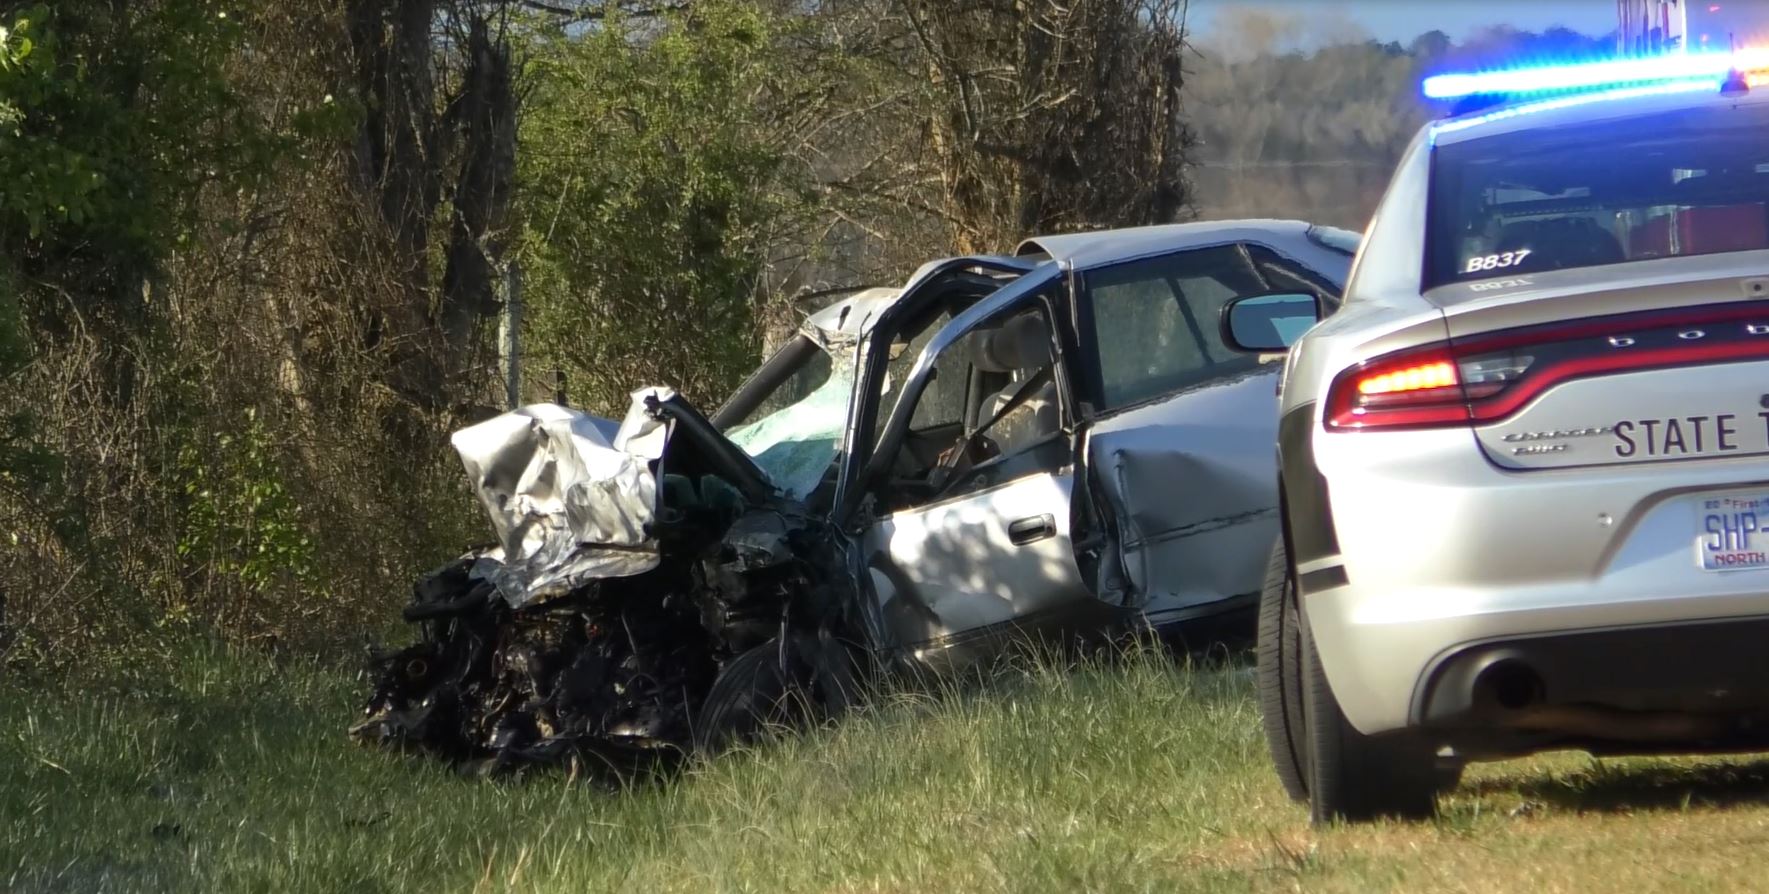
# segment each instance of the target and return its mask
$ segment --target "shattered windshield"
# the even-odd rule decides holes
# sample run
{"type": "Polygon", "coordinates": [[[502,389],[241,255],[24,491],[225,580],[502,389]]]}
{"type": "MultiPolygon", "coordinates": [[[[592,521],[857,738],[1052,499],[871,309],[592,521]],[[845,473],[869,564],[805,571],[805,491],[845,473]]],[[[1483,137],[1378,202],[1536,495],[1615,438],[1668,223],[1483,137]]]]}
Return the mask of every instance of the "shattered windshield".
{"type": "Polygon", "coordinates": [[[726,437],[751,456],[777,487],[796,499],[804,499],[817,487],[841,445],[854,383],[854,363],[848,356],[835,357],[825,349],[806,352],[804,359],[757,408],[725,432],[726,437]]]}

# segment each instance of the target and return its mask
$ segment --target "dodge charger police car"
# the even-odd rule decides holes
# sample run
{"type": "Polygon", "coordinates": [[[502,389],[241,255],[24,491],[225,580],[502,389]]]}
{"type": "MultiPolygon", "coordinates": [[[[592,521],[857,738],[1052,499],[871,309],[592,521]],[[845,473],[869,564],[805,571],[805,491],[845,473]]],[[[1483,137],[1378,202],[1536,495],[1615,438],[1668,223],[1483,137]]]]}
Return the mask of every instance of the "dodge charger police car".
{"type": "Polygon", "coordinates": [[[1244,351],[1290,350],[1281,391],[1278,445],[1283,526],[1262,596],[1259,670],[1265,727],[1281,779],[1317,820],[1427,814],[1463,763],[1572,747],[1602,754],[1759,750],[1769,743],[1769,357],[1769,58],[1755,51],[1452,76],[1426,82],[1427,95],[1485,105],[1427,125],[1403,158],[1367,232],[1340,309],[1290,344],[1312,316],[1272,324],[1274,296],[1252,296],[1224,307],[1224,335],[1244,351]]]}

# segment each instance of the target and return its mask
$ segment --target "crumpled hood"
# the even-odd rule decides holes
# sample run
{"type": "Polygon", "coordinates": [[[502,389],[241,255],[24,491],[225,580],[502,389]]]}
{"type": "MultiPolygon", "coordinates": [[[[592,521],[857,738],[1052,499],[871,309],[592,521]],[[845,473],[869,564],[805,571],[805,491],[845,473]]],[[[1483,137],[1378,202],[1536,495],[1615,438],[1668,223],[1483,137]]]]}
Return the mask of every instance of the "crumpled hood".
{"type": "Polygon", "coordinates": [[[657,482],[651,466],[662,454],[669,428],[646,411],[647,399],[665,401],[674,395],[668,388],[647,388],[634,393],[630,410],[612,441],[602,436],[590,415],[550,403],[526,406],[453,433],[451,441],[462,460],[472,486],[495,528],[500,546],[477,562],[472,575],[492,582],[502,597],[515,608],[571,590],[590,580],[638,575],[656,567],[660,561],[658,545],[647,533],[657,511],[657,482]]]}

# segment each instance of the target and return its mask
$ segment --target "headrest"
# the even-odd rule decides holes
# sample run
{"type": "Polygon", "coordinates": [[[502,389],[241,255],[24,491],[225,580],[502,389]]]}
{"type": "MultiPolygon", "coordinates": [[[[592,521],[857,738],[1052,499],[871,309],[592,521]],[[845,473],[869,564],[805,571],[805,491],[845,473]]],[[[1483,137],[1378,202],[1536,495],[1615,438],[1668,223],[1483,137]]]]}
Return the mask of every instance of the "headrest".
{"type": "Polygon", "coordinates": [[[1050,333],[1040,313],[1033,311],[1013,317],[998,327],[976,331],[969,336],[971,360],[974,366],[988,372],[1000,373],[1041,369],[1051,363],[1050,333]]]}

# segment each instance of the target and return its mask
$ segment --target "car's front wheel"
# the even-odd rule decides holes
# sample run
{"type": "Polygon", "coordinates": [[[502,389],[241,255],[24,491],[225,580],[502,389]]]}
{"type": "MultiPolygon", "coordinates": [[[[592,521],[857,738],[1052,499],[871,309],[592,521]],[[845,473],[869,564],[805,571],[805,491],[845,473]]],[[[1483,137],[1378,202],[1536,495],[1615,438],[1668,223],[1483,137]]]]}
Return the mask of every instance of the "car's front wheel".
{"type": "Polygon", "coordinates": [[[806,683],[787,659],[791,655],[776,637],[732,658],[715,679],[695,719],[694,739],[697,751],[708,754],[753,741],[769,726],[788,724],[807,714],[806,683]]]}
{"type": "Polygon", "coordinates": [[[1313,823],[1324,824],[1337,820],[1364,821],[1385,817],[1428,818],[1435,812],[1435,796],[1440,783],[1435,754],[1429,742],[1405,731],[1370,737],[1360,732],[1347,721],[1328,681],[1304,616],[1300,627],[1303,707],[1306,729],[1307,789],[1313,823]]]}

